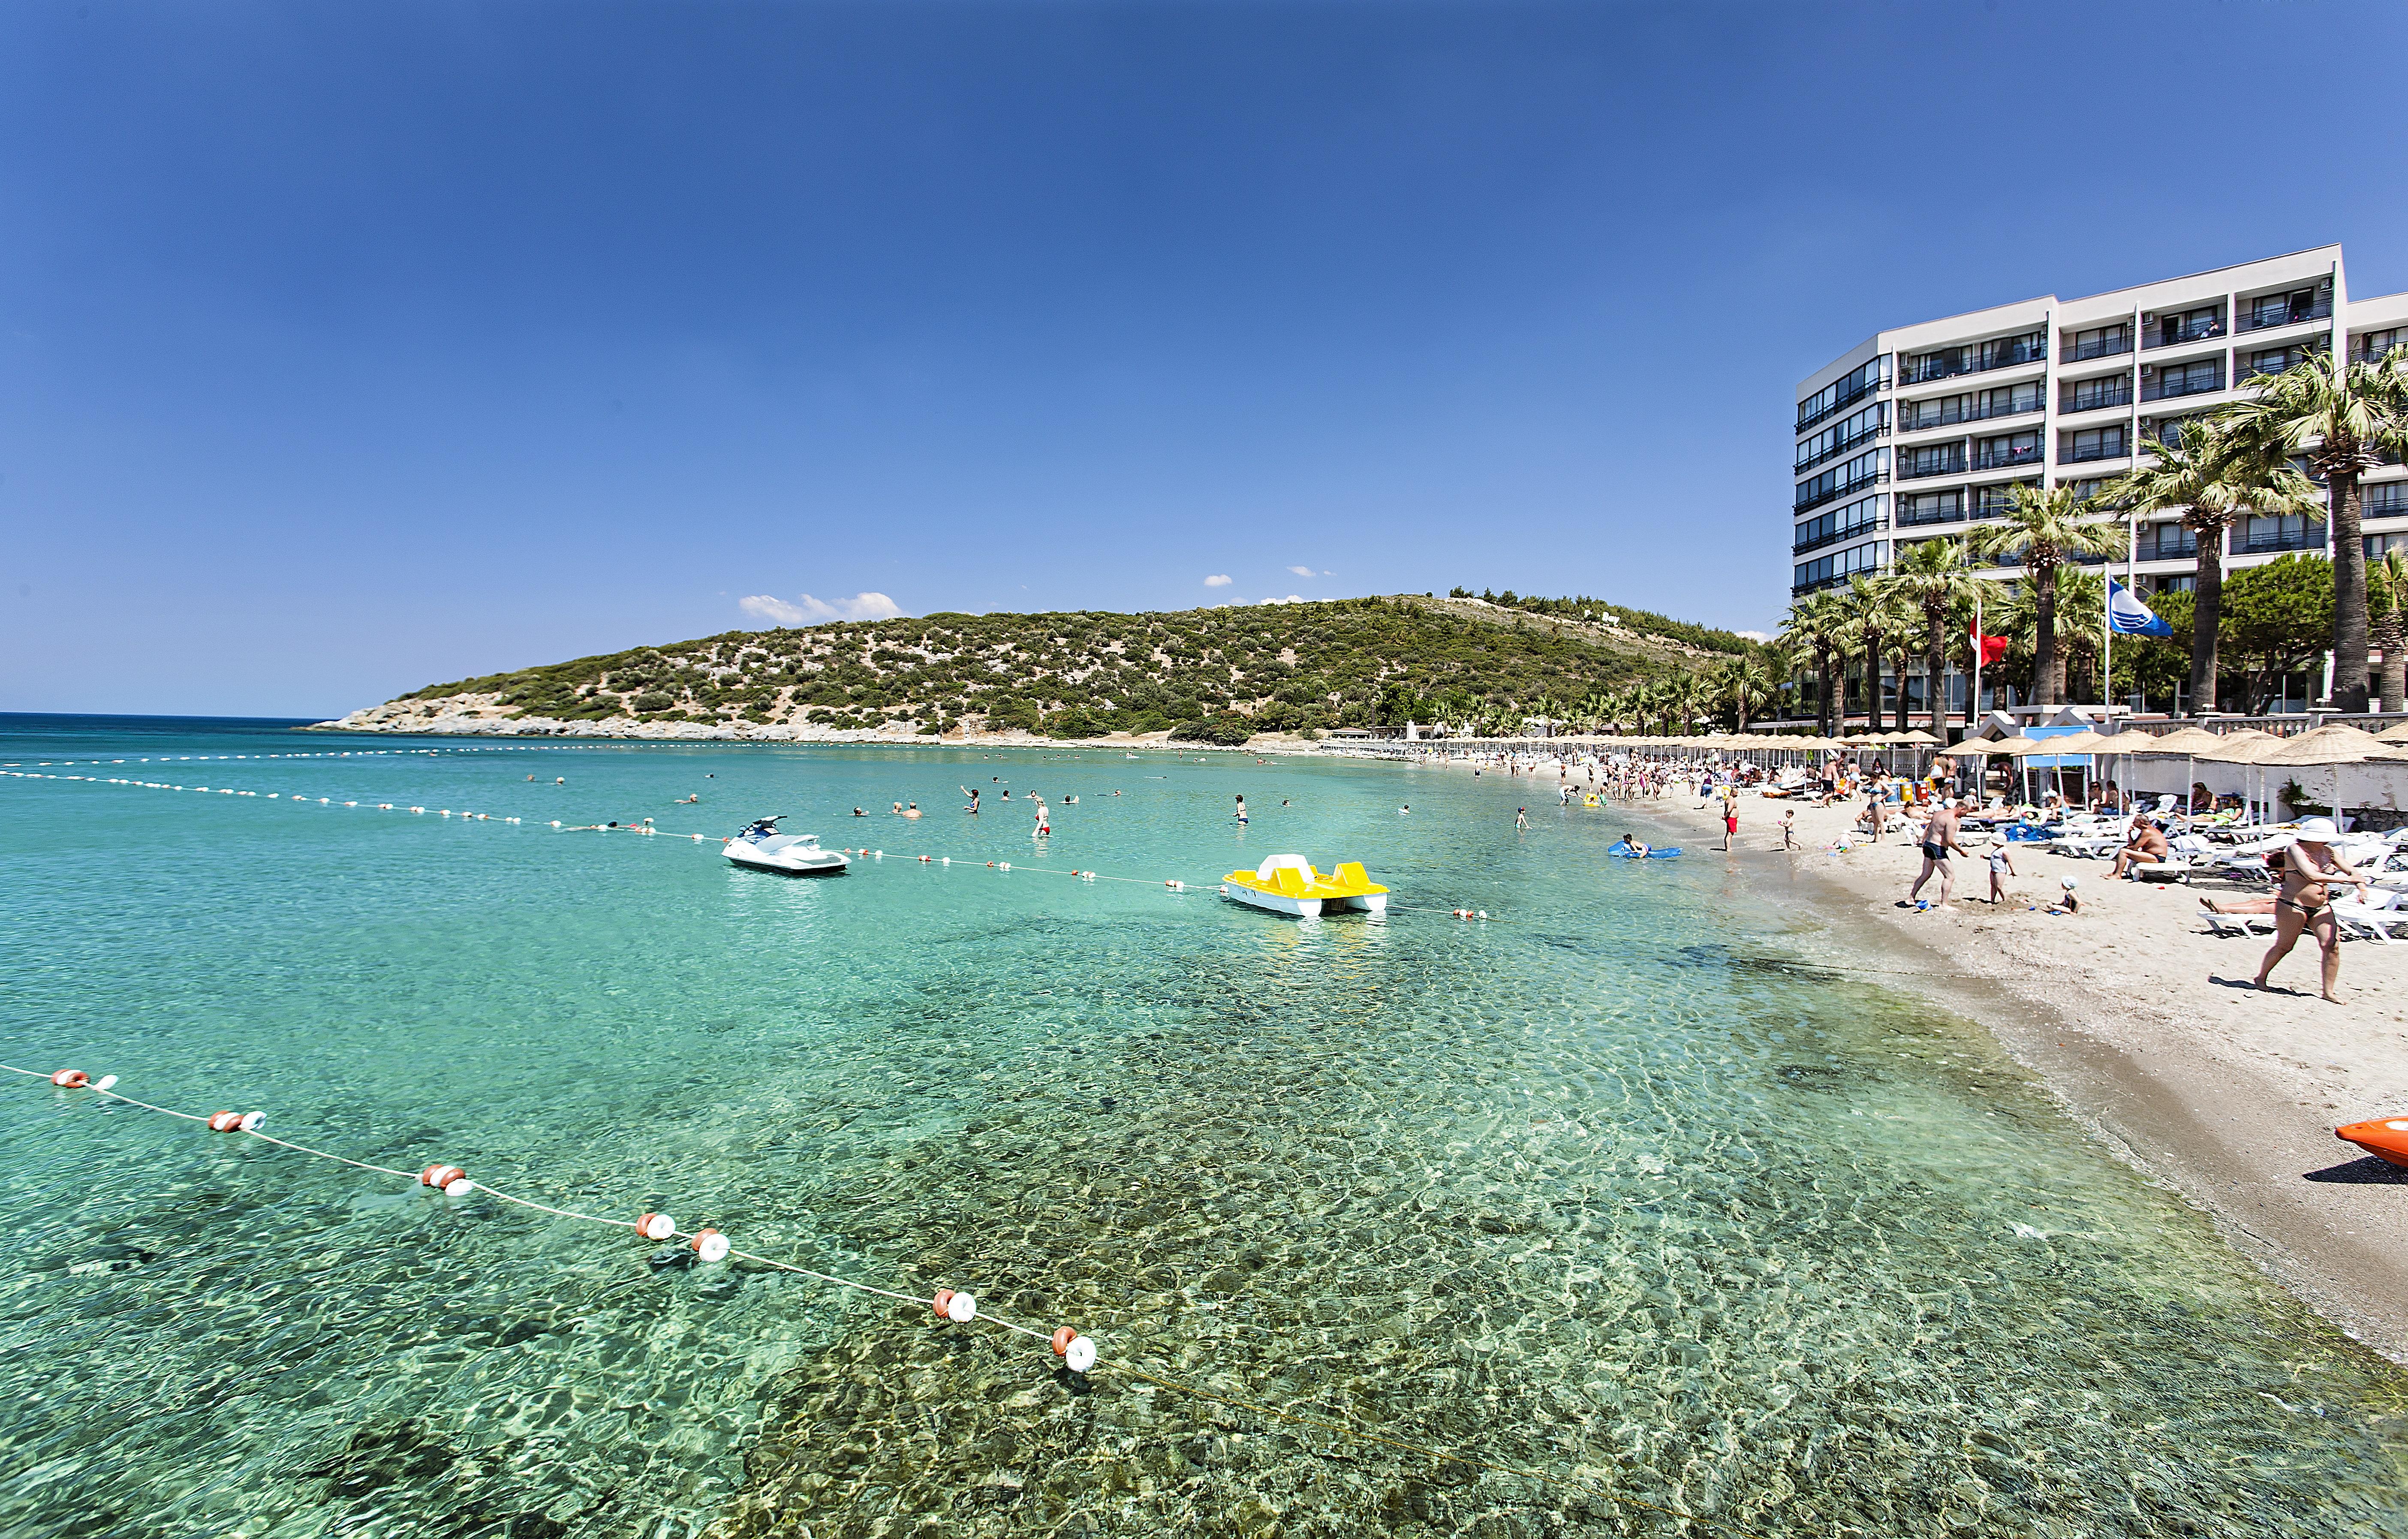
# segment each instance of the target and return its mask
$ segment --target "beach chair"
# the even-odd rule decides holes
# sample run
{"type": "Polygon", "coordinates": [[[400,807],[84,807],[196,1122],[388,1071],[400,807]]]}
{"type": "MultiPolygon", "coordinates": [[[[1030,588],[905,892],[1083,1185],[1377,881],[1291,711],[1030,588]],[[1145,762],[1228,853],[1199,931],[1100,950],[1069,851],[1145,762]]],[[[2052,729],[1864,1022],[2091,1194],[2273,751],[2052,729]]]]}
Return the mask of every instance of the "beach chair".
{"type": "Polygon", "coordinates": [[[2401,906],[2404,894],[2389,889],[2381,899],[2372,902],[2337,899],[2331,904],[2337,928],[2344,936],[2358,936],[2387,944],[2393,942],[2392,928],[2408,925],[2408,909],[2401,906]]]}
{"type": "Polygon", "coordinates": [[[2201,907],[2197,915],[2206,923],[2213,933],[2219,936],[2238,936],[2245,939],[2250,936],[2254,928],[2258,933],[2272,934],[2274,927],[2270,917],[2264,915],[2222,913],[2201,907]]]}

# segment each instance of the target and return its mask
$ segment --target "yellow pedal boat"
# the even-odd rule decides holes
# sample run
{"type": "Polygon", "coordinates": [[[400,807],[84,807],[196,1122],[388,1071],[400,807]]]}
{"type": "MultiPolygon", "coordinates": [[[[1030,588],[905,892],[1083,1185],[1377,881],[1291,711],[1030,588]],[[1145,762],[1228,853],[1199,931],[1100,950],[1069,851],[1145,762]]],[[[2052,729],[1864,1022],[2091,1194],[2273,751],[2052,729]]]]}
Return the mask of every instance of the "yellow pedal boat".
{"type": "Polygon", "coordinates": [[[1369,882],[1362,863],[1340,863],[1332,873],[1321,874],[1303,857],[1295,854],[1271,856],[1252,871],[1233,871],[1225,878],[1221,892],[1231,899],[1256,907],[1303,917],[1315,917],[1326,911],[1360,911],[1383,915],[1389,888],[1369,882]]]}

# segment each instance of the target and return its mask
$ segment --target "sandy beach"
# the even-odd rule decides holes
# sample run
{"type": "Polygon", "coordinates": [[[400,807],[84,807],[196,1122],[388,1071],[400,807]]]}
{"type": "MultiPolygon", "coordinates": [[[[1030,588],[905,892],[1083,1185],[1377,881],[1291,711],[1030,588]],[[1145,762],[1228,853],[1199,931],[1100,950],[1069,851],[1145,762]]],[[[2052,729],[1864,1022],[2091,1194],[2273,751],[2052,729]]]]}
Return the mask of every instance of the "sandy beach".
{"type": "Polygon", "coordinates": [[[2408,1243],[2408,1174],[2334,1139],[2336,1125],[2408,1110],[2408,946],[2344,942],[2341,1006],[2318,998],[2316,948],[2305,938],[2260,993],[2248,986],[2269,941],[2214,936],[2198,918],[2199,899],[2240,890],[2202,877],[2187,886],[2108,881],[2108,864],[2016,849],[2013,901],[1990,905],[1984,861],[1957,860],[1956,900],[1926,913],[1899,906],[1923,862],[1902,829],[1842,856],[1824,853],[1857,816],[1857,804],[1823,808],[1743,796],[1737,850],[1722,854],[1720,818],[1678,790],[1614,808],[1666,827],[1691,857],[1721,861],[1798,919],[1806,959],[1885,980],[1981,1023],[2122,1158],[2210,1213],[2232,1243],[2343,1329],[2395,1359],[2408,1360],[2408,1281],[2396,1261],[2408,1243]],[[2080,878],[2078,915],[2042,913],[2065,875],[2080,878]],[[1782,852],[1777,818],[1795,806],[1799,851],[1782,852]]]}

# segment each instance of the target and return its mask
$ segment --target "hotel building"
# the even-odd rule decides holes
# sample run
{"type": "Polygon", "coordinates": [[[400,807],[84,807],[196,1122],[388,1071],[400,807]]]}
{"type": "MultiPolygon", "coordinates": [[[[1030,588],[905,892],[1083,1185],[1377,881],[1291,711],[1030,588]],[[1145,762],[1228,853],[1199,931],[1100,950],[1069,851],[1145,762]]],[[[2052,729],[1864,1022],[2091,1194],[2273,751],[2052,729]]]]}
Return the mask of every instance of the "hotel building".
{"type": "MultiPolygon", "coordinates": [[[[2376,356],[2408,340],[2408,294],[2351,300],[2340,247],[2336,245],[2072,300],[2048,296],[1879,332],[1803,381],[1798,390],[1793,509],[1793,597],[1886,568],[1900,547],[1995,520],[2016,484],[2097,487],[2196,413],[2252,395],[2258,377],[2281,372],[2308,349],[2346,348],[2352,357],[2376,356]]],[[[2159,514],[2137,525],[2133,573],[2141,593],[2192,585],[2197,552],[2193,534],[2159,514]]],[[[2251,516],[2226,533],[2228,572],[2295,551],[2329,552],[2324,519],[2251,516]]],[[[2408,544],[2408,474],[2394,461],[2366,477],[2363,513],[2368,554],[2408,544]]],[[[1984,575],[2013,583],[2016,569],[1992,567],[1984,575]]],[[[1909,697],[1921,709],[1923,680],[1908,680],[1909,697]]],[[[1962,683],[1952,679],[1951,700],[1961,707],[1962,683]]]]}

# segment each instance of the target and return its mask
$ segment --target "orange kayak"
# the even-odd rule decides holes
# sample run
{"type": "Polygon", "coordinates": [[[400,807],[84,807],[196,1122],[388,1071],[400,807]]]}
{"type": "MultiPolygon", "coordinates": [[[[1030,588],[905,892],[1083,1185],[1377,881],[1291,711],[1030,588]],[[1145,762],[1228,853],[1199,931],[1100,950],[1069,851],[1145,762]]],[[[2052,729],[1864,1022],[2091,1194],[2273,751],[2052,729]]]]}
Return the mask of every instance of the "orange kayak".
{"type": "Polygon", "coordinates": [[[2335,1134],[2341,1140],[2351,1143],[2396,1165],[2408,1166],[2408,1118],[2393,1118],[2360,1122],[2338,1128],[2335,1134]]]}

